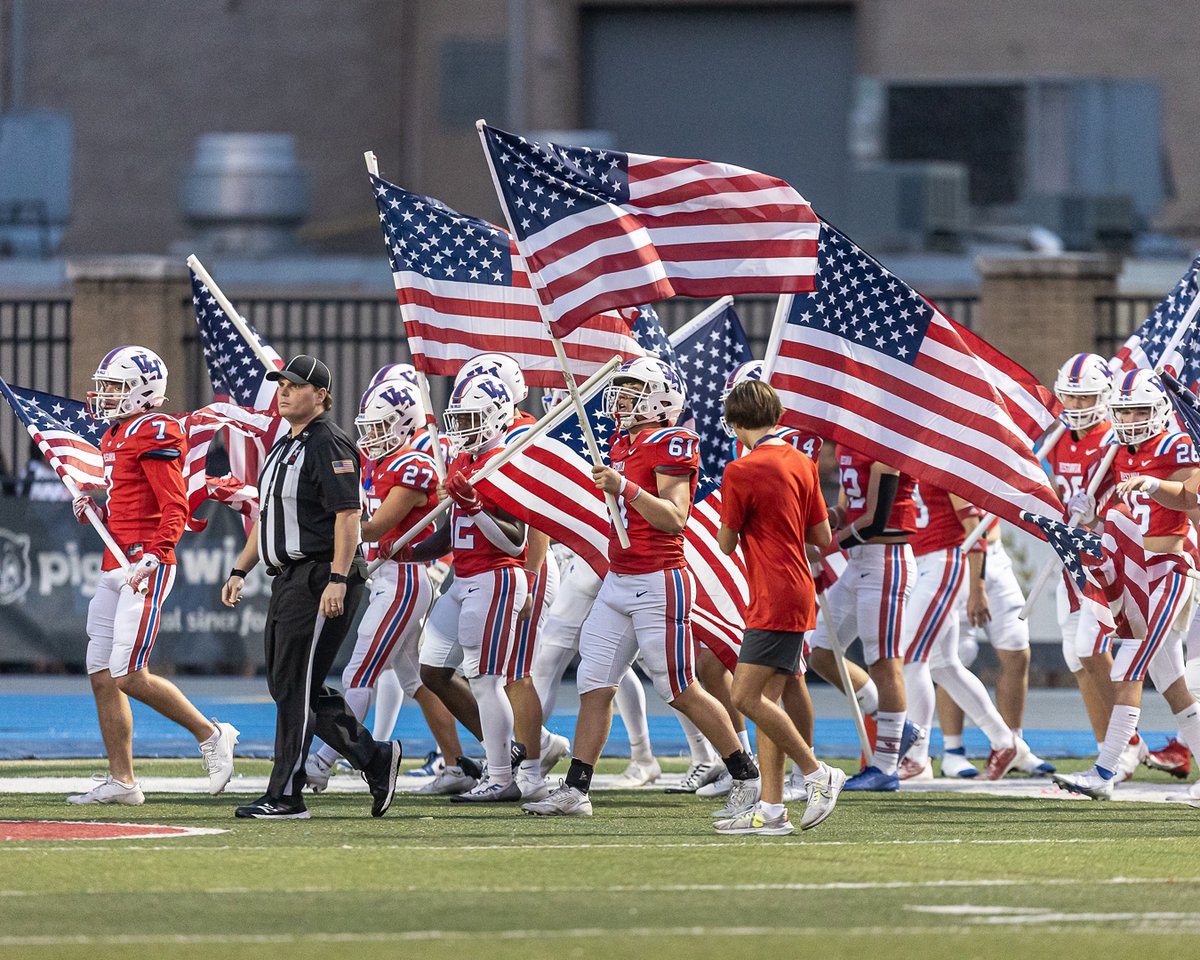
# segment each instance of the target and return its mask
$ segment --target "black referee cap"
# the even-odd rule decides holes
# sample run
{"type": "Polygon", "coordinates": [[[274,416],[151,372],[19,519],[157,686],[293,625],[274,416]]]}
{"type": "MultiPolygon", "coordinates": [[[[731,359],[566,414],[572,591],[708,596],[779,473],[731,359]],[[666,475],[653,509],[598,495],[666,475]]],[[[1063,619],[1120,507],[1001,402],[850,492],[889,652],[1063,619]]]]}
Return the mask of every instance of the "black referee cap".
{"type": "Polygon", "coordinates": [[[286,379],[295,384],[310,384],[316,388],[329,390],[331,385],[331,375],[329,369],[322,361],[307,355],[299,355],[292,358],[283,369],[267,373],[267,379],[276,381],[286,379]]]}

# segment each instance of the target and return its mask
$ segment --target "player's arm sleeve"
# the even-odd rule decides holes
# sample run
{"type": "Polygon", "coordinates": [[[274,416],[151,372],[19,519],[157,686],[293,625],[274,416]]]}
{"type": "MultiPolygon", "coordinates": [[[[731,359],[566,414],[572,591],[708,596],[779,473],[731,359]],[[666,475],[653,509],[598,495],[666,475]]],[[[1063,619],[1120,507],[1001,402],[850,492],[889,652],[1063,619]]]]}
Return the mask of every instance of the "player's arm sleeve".
{"type": "Polygon", "coordinates": [[[877,480],[877,493],[874,512],[868,524],[855,526],[856,537],[854,533],[849,533],[839,541],[839,545],[845,548],[870,539],[883,533],[887,525],[898,489],[899,475],[890,473],[881,473],[877,480]]]}
{"type": "Polygon", "coordinates": [[[312,476],[318,490],[322,507],[332,513],[361,508],[359,452],[346,440],[331,434],[306,453],[306,463],[312,463],[312,476]]]}
{"type": "Polygon", "coordinates": [[[144,547],[145,552],[161,555],[165,552],[173,550],[183,533],[189,516],[188,496],[183,473],[183,451],[182,436],[174,443],[162,442],[154,444],[140,455],[139,459],[145,476],[155,497],[161,513],[158,525],[151,539],[144,547]]]}

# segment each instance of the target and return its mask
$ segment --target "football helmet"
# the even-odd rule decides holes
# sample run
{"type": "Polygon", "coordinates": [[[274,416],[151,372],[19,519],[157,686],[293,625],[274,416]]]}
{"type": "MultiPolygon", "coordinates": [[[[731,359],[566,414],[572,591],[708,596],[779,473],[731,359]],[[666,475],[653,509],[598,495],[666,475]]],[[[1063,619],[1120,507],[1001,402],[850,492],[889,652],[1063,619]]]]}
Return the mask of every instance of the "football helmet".
{"type": "Polygon", "coordinates": [[[481,451],[508,430],[513,420],[515,407],[511,390],[502,378],[488,374],[475,374],[464,379],[455,386],[443,415],[446,434],[456,452],[473,453],[481,451]]]}
{"type": "Polygon", "coordinates": [[[1130,446],[1139,445],[1163,432],[1167,427],[1172,414],[1172,405],[1158,377],[1152,369],[1140,368],[1120,375],[1108,399],[1108,407],[1117,441],[1130,446]],[[1123,423],[1118,414],[1123,411],[1145,411],[1145,416],[1123,423]]]}
{"type": "Polygon", "coordinates": [[[545,389],[542,394],[541,400],[544,412],[548,413],[561,402],[569,397],[569,391],[564,388],[545,389]]]}
{"type": "MultiPolygon", "coordinates": [[[[764,366],[762,361],[752,360],[738,365],[728,375],[720,399],[723,406],[725,400],[734,387],[740,383],[749,380],[761,380],[764,366]]],[[[720,418],[720,424],[726,435],[732,438],[736,436],[735,431],[727,424],[723,412],[720,418]]]]}
{"type": "Polygon", "coordinates": [[[523,373],[517,361],[507,354],[496,352],[479,354],[467,361],[460,369],[455,378],[455,386],[470,376],[483,373],[500,378],[508,387],[514,403],[519,404],[527,398],[528,390],[523,373]]]}
{"type": "Polygon", "coordinates": [[[682,380],[672,366],[659,358],[647,356],[627,361],[615,371],[605,389],[604,408],[607,414],[616,421],[619,429],[625,431],[638,424],[666,421],[673,426],[685,406],[685,391],[682,380]],[[619,409],[627,404],[628,410],[619,409]]]}
{"type": "Polygon", "coordinates": [[[386,381],[401,380],[415,389],[418,389],[418,381],[414,365],[406,363],[395,363],[382,366],[371,379],[368,385],[368,390],[386,381]]]}
{"type": "Polygon", "coordinates": [[[377,460],[390,454],[410,441],[414,434],[426,421],[422,404],[415,388],[402,379],[384,380],[369,388],[363,395],[355,422],[358,433],[357,447],[368,459],[377,460]]]}
{"type": "Polygon", "coordinates": [[[1054,385],[1054,391],[1057,397],[1065,403],[1065,397],[1092,397],[1094,402],[1091,406],[1079,409],[1064,409],[1060,416],[1062,424],[1071,430],[1084,431],[1098,424],[1107,414],[1107,403],[1112,386],[1111,376],[1106,362],[1098,354],[1080,353],[1067,360],[1059,370],[1054,385]]]}
{"type": "Polygon", "coordinates": [[[93,374],[94,390],[87,393],[87,406],[92,418],[99,420],[110,420],[137,415],[160,407],[166,399],[167,366],[155,352],[140,346],[123,346],[110,351],[102,360],[93,374]]]}

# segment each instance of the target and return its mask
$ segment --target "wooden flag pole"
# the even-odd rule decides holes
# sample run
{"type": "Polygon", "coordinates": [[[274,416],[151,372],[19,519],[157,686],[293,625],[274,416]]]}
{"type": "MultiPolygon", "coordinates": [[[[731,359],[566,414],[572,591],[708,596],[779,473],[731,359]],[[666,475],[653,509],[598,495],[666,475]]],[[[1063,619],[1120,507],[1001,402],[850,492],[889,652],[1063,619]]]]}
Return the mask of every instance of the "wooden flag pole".
{"type": "MultiPolygon", "coordinates": [[[[583,434],[592,464],[597,467],[605,465],[597,440],[560,340],[553,334],[546,307],[539,294],[537,298],[539,312],[553,345],[571,401],[576,405],[583,434]]],[[[503,196],[483,131],[485,120],[478,120],[477,127],[486,161],[511,234],[515,238],[517,233],[503,196]]],[[[613,527],[621,547],[627,549],[630,545],[627,529],[616,496],[606,492],[604,497],[613,527]]],[[[537,272],[524,263],[531,282],[540,278],[537,272]]],[[[517,256],[523,259],[518,243],[517,256]]]]}
{"type": "MultiPolygon", "coordinates": [[[[425,430],[430,440],[432,452],[439,478],[444,479],[446,475],[446,463],[440,440],[436,417],[434,416],[429,384],[425,373],[414,364],[420,398],[424,408],[425,420],[425,430]]],[[[364,160],[370,175],[379,178],[379,168],[377,156],[373,151],[365,151],[364,160]]],[[[403,317],[403,305],[399,308],[403,317]]]]}

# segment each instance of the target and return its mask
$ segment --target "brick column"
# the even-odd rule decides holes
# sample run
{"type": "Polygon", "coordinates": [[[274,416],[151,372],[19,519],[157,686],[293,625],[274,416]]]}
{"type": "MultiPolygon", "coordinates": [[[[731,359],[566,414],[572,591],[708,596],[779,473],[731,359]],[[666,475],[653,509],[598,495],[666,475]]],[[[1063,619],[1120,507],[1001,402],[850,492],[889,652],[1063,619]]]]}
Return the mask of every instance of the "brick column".
{"type": "Polygon", "coordinates": [[[192,320],[183,305],[190,300],[189,272],[183,259],[152,256],[111,256],[69,260],[66,273],[72,284],[72,340],[71,347],[72,395],[80,396],[91,387],[91,375],[104,355],[115,347],[128,344],[144,346],[158,353],[169,369],[166,411],[184,411],[194,366],[184,354],[183,336],[192,320]]]}
{"type": "Polygon", "coordinates": [[[979,257],[976,266],[982,278],[979,333],[990,343],[1028,369],[1046,385],[1052,384],[1059,365],[1073,353],[1094,351],[1097,333],[1096,297],[1115,295],[1121,261],[1104,255],[1072,254],[1050,257],[979,257]]]}

